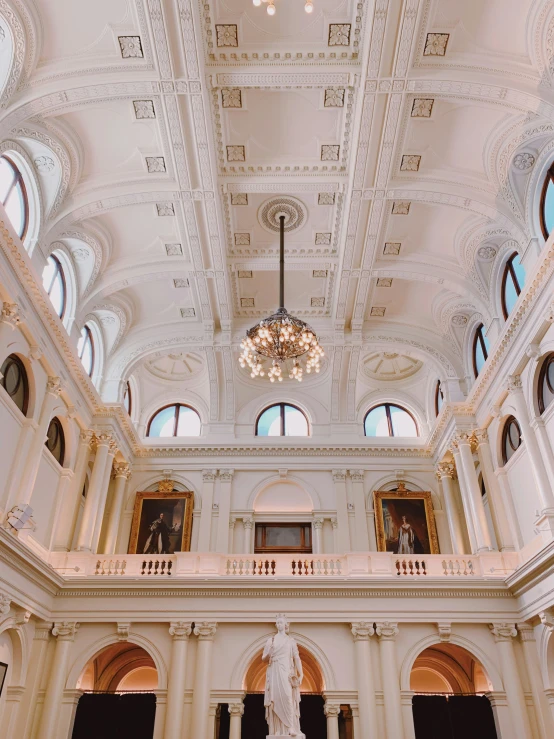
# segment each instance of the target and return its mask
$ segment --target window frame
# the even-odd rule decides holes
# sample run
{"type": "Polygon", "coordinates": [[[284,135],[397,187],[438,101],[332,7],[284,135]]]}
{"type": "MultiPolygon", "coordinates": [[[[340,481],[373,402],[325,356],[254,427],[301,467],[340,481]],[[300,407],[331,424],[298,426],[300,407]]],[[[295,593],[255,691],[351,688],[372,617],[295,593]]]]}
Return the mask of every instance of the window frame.
{"type": "Polygon", "coordinates": [[[548,376],[548,367],[552,364],[554,364],[554,352],[547,354],[542,363],[539,374],[537,391],[538,389],[537,397],[539,414],[542,415],[546,410],[554,401],[554,399],[549,403],[545,405],[543,388],[545,380],[550,391],[554,394],[554,388],[550,383],[548,376]]]}
{"type": "Polygon", "coordinates": [[[126,411],[131,418],[133,402],[131,386],[129,380],[127,380],[123,396],[123,404],[126,411]],[[125,405],[125,401],[126,395],[128,398],[128,409],[125,405]]]}
{"type": "Polygon", "coordinates": [[[412,413],[406,408],[395,403],[386,402],[380,403],[370,408],[366,413],[363,420],[364,436],[367,438],[388,438],[384,437],[368,436],[366,432],[366,419],[371,412],[380,407],[385,407],[385,411],[386,415],[389,432],[389,438],[419,438],[420,434],[419,427],[416,419],[412,413]],[[395,436],[394,434],[392,422],[392,416],[390,410],[391,407],[397,408],[402,411],[406,412],[410,416],[414,423],[416,430],[416,437],[407,437],[395,436]]]}
{"type": "Polygon", "coordinates": [[[485,364],[488,359],[488,351],[485,342],[485,338],[483,334],[484,328],[484,324],[481,322],[474,331],[474,335],[472,345],[472,357],[473,371],[476,380],[479,374],[477,369],[476,354],[477,345],[477,341],[479,340],[485,361],[485,364]]]}
{"type": "MultiPolygon", "coordinates": [[[[23,175],[20,169],[9,155],[3,152],[0,157],[6,160],[14,172],[15,177],[6,195],[5,199],[1,201],[3,206],[4,206],[13,190],[17,185],[20,185],[24,207],[23,209],[24,217],[23,231],[18,235],[21,241],[24,241],[27,234],[29,223],[29,199],[23,175]]],[[[11,225],[16,231],[14,224],[11,225]]]]}
{"type": "Polygon", "coordinates": [[[501,284],[501,303],[504,320],[508,320],[509,312],[506,303],[506,284],[509,273],[513,281],[517,296],[520,296],[522,289],[513,266],[513,260],[519,255],[517,251],[514,251],[506,262],[504,267],[501,284]]]}
{"type": "Polygon", "coordinates": [[[264,408],[257,416],[255,424],[255,436],[259,436],[261,438],[272,438],[268,436],[270,435],[260,436],[258,432],[259,421],[263,414],[272,408],[276,407],[280,407],[280,426],[281,432],[278,437],[272,437],[275,438],[281,438],[286,436],[285,431],[285,407],[287,406],[300,412],[304,417],[306,421],[308,433],[307,433],[306,437],[296,437],[299,438],[305,438],[311,436],[311,430],[309,420],[305,412],[297,406],[289,402],[277,402],[279,403],[274,403],[264,408]]]}
{"type": "Polygon", "coordinates": [[[81,353],[78,352],[78,357],[82,365],[82,358],[84,351],[87,339],[90,341],[91,351],[91,368],[89,373],[86,369],[83,364],[82,366],[85,371],[91,379],[94,373],[96,357],[95,350],[95,346],[93,334],[91,329],[87,322],[81,330],[85,330],[87,336],[86,337],[83,343],[83,347],[81,353]]]}
{"type": "Polygon", "coordinates": [[[177,402],[179,403],[169,403],[157,409],[151,416],[146,429],[146,438],[186,438],[177,436],[178,423],[179,423],[180,408],[183,407],[190,409],[198,416],[201,426],[202,422],[199,412],[195,408],[187,404],[177,402]],[[162,437],[156,436],[150,437],[150,431],[152,423],[159,413],[166,409],[171,407],[175,407],[173,433],[171,437],[162,437]]]}
{"type": "Polygon", "coordinates": [[[254,554],[277,554],[281,553],[288,554],[313,554],[313,537],[312,524],[308,522],[256,522],[254,536],[254,554]],[[266,529],[275,527],[285,528],[283,527],[297,527],[301,529],[301,537],[302,545],[298,547],[269,546],[264,543],[266,539],[266,529]],[[260,528],[262,531],[262,544],[259,548],[256,544],[258,536],[257,535],[260,528]],[[310,545],[305,545],[307,529],[309,532],[310,545]]]}
{"type": "Polygon", "coordinates": [[[546,198],[548,187],[551,183],[554,187],[554,160],[548,169],[544,179],[541,194],[539,211],[541,231],[546,242],[550,236],[546,224],[545,211],[546,198]]]}
{"type": "Polygon", "coordinates": [[[62,423],[56,415],[51,420],[48,429],[47,433],[47,437],[45,441],[45,446],[56,461],[62,468],[65,460],[65,436],[62,423]],[[53,424],[57,427],[60,440],[60,459],[55,455],[48,445],[48,433],[50,430],[50,428],[53,424]]]}
{"type": "Polygon", "coordinates": [[[4,373],[0,383],[4,390],[13,403],[22,414],[26,417],[29,409],[29,400],[30,396],[29,387],[29,380],[27,371],[23,362],[16,354],[10,354],[5,359],[0,366],[0,369],[4,369],[6,362],[9,360],[18,367],[20,374],[20,379],[23,383],[23,390],[24,388],[22,408],[13,400],[13,395],[9,393],[5,386],[5,378],[8,367],[4,373]]]}
{"type": "Polygon", "coordinates": [[[51,253],[48,258],[54,260],[56,264],[56,270],[52,279],[49,290],[45,291],[50,299],[50,294],[57,276],[59,274],[61,278],[62,286],[62,310],[61,314],[58,314],[61,320],[63,321],[66,312],[67,304],[67,283],[64,270],[60,259],[53,253],[51,253]]]}
{"type": "Polygon", "coordinates": [[[523,443],[521,428],[515,416],[509,415],[505,422],[502,431],[501,449],[502,455],[503,465],[506,465],[522,445],[523,443]],[[509,430],[513,423],[517,428],[519,436],[519,443],[517,447],[514,447],[509,436],[509,430]],[[514,453],[508,458],[506,454],[506,441],[508,441],[514,453]]]}
{"type": "MultiPolygon", "coordinates": [[[[435,395],[434,402],[435,414],[437,418],[442,408],[439,408],[439,394],[442,399],[444,405],[444,394],[441,387],[441,383],[440,379],[438,379],[435,386],[435,395]]],[[[365,425],[365,418],[364,420],[364,427],[365,425]]]]}

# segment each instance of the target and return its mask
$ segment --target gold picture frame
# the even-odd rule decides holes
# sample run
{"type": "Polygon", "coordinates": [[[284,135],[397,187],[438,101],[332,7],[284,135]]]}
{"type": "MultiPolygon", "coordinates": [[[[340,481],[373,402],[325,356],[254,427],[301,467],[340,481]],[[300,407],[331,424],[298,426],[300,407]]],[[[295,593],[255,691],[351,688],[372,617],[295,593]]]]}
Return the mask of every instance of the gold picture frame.
{"type": "Polygon", "coordinates": [[[440,553],[431,496],[431,492],[407,491],[403,483],[399,483],[397,491],[373,491],[377,543],[378,551],[408,556],[417,556],[440,553]]]}
{"type": "Polygon", "coordinates": [[[137,492],[135,502],[128,550],[129,554],[145,554],[155,555],[172,554],[179,551],[190,551],[193,510],[193,491],[175,491],[171,481],[164,480],[158,486],[158,492],[137,492]]]}

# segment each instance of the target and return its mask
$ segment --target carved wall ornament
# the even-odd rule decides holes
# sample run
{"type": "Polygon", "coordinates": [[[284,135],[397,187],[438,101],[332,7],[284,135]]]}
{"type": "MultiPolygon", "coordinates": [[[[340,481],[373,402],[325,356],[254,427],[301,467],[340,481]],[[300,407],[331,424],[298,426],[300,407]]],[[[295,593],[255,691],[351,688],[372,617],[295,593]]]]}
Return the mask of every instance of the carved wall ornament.
{"type": "Polygon", "coordinates": [[[328,46],[349,46],[350,42],[351,24],[329,24],[328,46]]]}
{"type": "Polygon", "coordinates": [[[167,256],[182,256],[183,252],[182,251],[182,245],[179,243],[168,243],[170,244],[165,244],[165,248],[167,256]]]}
{"type": "Polygon", "coordinates": [[[438,622],[437,627],[439,635],[440,642],[449,642],[451,638],[452,630],[452,626],[450,622],[438,622]]]}
{"type": "Polygon", "coordinates": [[[190,287],[190,283],[188,278],[174,278],[173,283],[175,288],[188,288],[190,287]]]}
{"type": "Polygon", "coordinates": [[[302,227],[307,219],[307,209],[303,202],[297,198],[290,196],[281,196],[268,199],[259,207],[257,215],[258,221],[263,228],[268,231],[274,233],[278,233],[280,228],[280,216],[285,215],[285,233],[290,233],[302,227]]]}
{"type": "Polygon", "coordinates": [[[431,117],[434,102],[434,98],[415,98],[412,106],[411,117],[418,118],[427,118],[431,117]]]}
{"type": "Polygon", "coordinates": [[[0,614],[6,615],[10,612],[11,602],[10,597],[5,594],[0,594],[0,614]]]}
{"type": "Polygon", "coordinates": [[[311,300],[311,307],[319,307],[321,308],[325,306],[325,298],[323,297],[312,297],[311,300]]]}
{"type": "Polygon", "coordinates": [[[462,314],[454,314],[451,319],[452,326],[453,325],[457,327],[465,327],[468,323],[468,318],[466,315],[462,314]]]}
{"type": "Polygon", "coordinates": [[[128,641],[131,626],[131,622],[117,622],[117,640],[121,642],[128,641]]]}
{"type": "Polygon", "coordinates": [[[63,386],[61,378],[53,376],[49,376],[47,381],[46,388],[46,392],[55,396],[59,396],[63,390],[63,386]]]}
{"type": "Polygon", "coordinates": [[[477,251],[477,257],[483,261],[490,261],[494,259],[497,253],[497,249],[494,247],[489,245],[485,245],[480,247],[477,251]]]}
{"type": "Polygon", "coordinates": [[[156,117],[154,103],[152,100],[134,100],[133,103],[136,119],[140,120],[143,119],[155,119],[156,117]]]}
{"type": "Polygon", "coordinates": [[[373,317],[385,317],[386,307],[380,307],[372,306],[370,312],[370,316],[373,317]]]}
{"type": "Polygon", "coordinates": [[[143,58],[143,50],[140,36],[120,36],[118,37],[122,58],[143,58]]]}
{"type": "Polygon", "coordinates": [[[13,328],[19,325],[21,321],[21,318],[19,310],[19,306],[15,303],[11,303],[3,302],[0,314],[0,322],[10,324],[13,328]]]}
{"type": "Polygon", "coordinates": [[[419,169],[421,161],[421,155],[403,155],[401,160],[400,169],[402,171],[408,171],[417,172],[419,169]]]}
{"type": "Polygon", "coordinates": [[[517,153],[513,160],[513,167],[520,171],[527,171],[531,169],[535,163],[535,159],[534,155],[528,152],[517,153]]]}
{"type": "Polygon", "coordinates": [[[250,246],[250,233],[234,233],[234,239],[235,245],[240,246],[250,246]]]}
{"type": "Polygon", "coordinates": [[[340,145],[336,144],[325,144],[321,146],[321,161],[339,161],[340,145]]]}
{"type": "Polygon", "coordinates": [[[448,42],[449,40],[449,34],[445,33],[428,33],[426,39],[423,55],[426,56],[445,56],[448,42]]]}
{"type": "Polygon", "coordinates": [[[245,162],[245,147],[242,145],[226,145],[227,159],[228,162],[245,162]]]}
{"type": "Polygon", "coordinates": [[[48,156],[43,155],[35,158],[34,161],[35,166],[38,172],[42,174],[48,174],[55,169],[55,162],[53,158],[48,156]]]}
{"type": "Polygon", "coordinates": [[[194,318],[196,315],[195,310],[196,309],[192,307],[188,307],[186,308],[180,308],[180,313],[182,318],[194,318]]]}
{"type": "Polygon", "coordinates": [[[397,352],[387,352],[380,351],[376,352],[371,352],[363,358],[361,365],[361,369],[366,376],[372,379],[382,381],[395,381],[405,379],[417,373],[423,366],[423,362],[408,355],[397,352]]]}
{"type": "Polygon", "coordinates": [[[248,206],[248,193],[235,193],[231,192],[231,205],[236,206],[248,206]]]}
{"type": "Polygon", "coordinates": [[[222,108],[233,108],[238,109],[242,108],[242,94],[240,88],[221,88],[222,104],[222,108]]]}
{"type": "Polygon", "coordinates": [[[330,245],[331,243],[331,233],[316,233],[315,236],[315,245],[330,245]]]}
{"type": "Polygon", "coordinates": [[[73,641],[75,637],[76,633],[80,626],[80,624],[75,622],[66,622],[56,622],[52,630],[52,634],[54,637],[58,637],[58,639],[68,641],[73,641]]]}
{"type": "Polygon", "coordinates": [[[517,630],[514,624],[510,623],[494,623],[488,625],[491,632],[494,637],[496,642],[509,641],[513,638],[517,636],[517,630]]]}
{"type": "Polygon", "coordinates": [[[166,173],[166,168],[165,161],[164,157],[159,156],[155,157],[146,157],[147,172],[151,173],[166,173]]]}
{"type": "Polygon", "coordinates": [[[238,34],[237,25],[233,24],[216,24],[215,29],[216,27],[217,47],[238,47],[238,34]]]}
{"type": "Polygon", "coordinates": [[[158,216],[167,217],[175,216],[174,204],[170,202],[165,202],[161,203],[157,203],[156,206],[158,216]]]}
{"type": "Polygon", "coordinates": [[[241,308],[253,308],[255,307],[255,303],[254,298],[241,298],[240,301],[241,308]]]}
{"type": "Polygon", "coordinates": [[[324,107],[344,107],[345,88],[328,88],[325,90],[324,101],[324,107]]]}
{"type": "Polygon", "coordinates": [[[175,489],[175,482],[170,479],[165,479],[158,482],[158,492],[163,493],[173,492],[175,489]]]}
{"type": "Polygon", "coordinates": [[[456,479],[456,468],[454,462],[442,462],[437,465],[435,473],[438,480],[441,480],[446,477],[447,478],[456,479]]]}
{"type": "Polygon", "coordinates": [[[374,628],[372,623],[366,622],[352,622],[351,625],[351,631],[355,642],[356,641],[367,641],[375,632],[374,628]]]}
{"type": "Polygon", "coordinates": [[[508,377],[507,386],[508,392],[522,392],[522,383],[520,375],[512,375],[508,377]]]}
{"type": "Polygon", "coordinates": [[[318,205],[335,205],[335,192],[323,192],[318,194],[318,205]]]}
{"type": "Polygon", "coordinates": [[[401,243],[391,242],[386,242],[384,246],[383,253],[385,255],[399,256],[401,248],[401,243]]]}
{"type": "Polygon", "coordinates": [[[411,202],[407,201],[394,201],[392,205],[392,215],[409,215],[411,204],[411,202]]]}
{"type": "Polygon", "coordinates": [[[250,279],[254,276],[252,270],[238,270],[237,275],[239,279],[250,279]]]}
{"type": "Polygon", "coordinates": [[[375,632],[382,640],[394,640],[399,633],[398,624],[386,621],[384,622],[377,622],[375,632]]]}
{"type": "Polygon", "coordinates": [[[187,641],[192,633],[192,622],[177,621],[179,622],[170,622],[169,632],[170,636],[172,636],[174,640],[180,640],[187,641]]]}
{"type": "Polygon", "coordinates": [[[327,278],[328,274],[328,270],[320,270],[316,269],[312,271],[312,274],[313,278],[327,278]]]}
{"type": "Polygon", "coordinates": [[[76,248],[71,251],[71,255],[73,259],[76,263],[84,263],[89,258],[90,254],[89,250],[85,248],[76,248]]]}

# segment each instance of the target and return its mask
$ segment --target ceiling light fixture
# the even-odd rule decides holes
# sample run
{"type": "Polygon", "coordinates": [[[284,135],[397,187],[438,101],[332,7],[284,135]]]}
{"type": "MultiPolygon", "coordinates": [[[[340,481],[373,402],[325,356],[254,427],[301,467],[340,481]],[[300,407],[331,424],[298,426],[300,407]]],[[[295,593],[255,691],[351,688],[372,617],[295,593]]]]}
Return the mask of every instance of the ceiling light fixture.
{"type": "Polygon", "coordinates": [[[279,217],[280,229],[280,305],[276,313],[264,319],[248,331],[246,337],[241,343],[242,352],[238,360],[243,369],[247,364],[251,371],[251,378],[268,376],[270,382],[283,381],[283,366],[290,365],[288,377],[301,382],[304,370],[309,374],[313,371],[318,374],[320,370],[320,361],[324,354],[314,331],[308,324],[289,314],[284,305],[284,235],[286,215],[281,213],[279,217]],[[271,368],[267,372],[263,362],[267,358],[273,360],[271,368]]]}
{"type": "MultiPolygon", "coordinates": [[[[257,7],[261,6],[262,2],[267,4],[267,13],[271,16],[275,15],[276,9],[274,4],[274,0],[253,0],[253,5],[257,7]]],[[[304,7],[305,12],[309,14],[313,12],[314,6],[312,0],[306,0],[304,7]]]]}

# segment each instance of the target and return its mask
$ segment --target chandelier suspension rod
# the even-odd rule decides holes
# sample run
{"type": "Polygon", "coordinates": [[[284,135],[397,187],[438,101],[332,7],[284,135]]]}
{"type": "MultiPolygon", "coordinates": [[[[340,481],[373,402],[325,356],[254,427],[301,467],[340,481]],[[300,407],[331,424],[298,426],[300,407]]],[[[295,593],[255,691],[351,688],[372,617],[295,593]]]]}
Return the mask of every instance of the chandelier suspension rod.
{"type": "Polygon", "coordinates": [[[284,214],[279,216],[280,226],[280,293],[280,309],[284,309],[285,305],[284,304],[284,228],[285,218],[284,214]]]}

